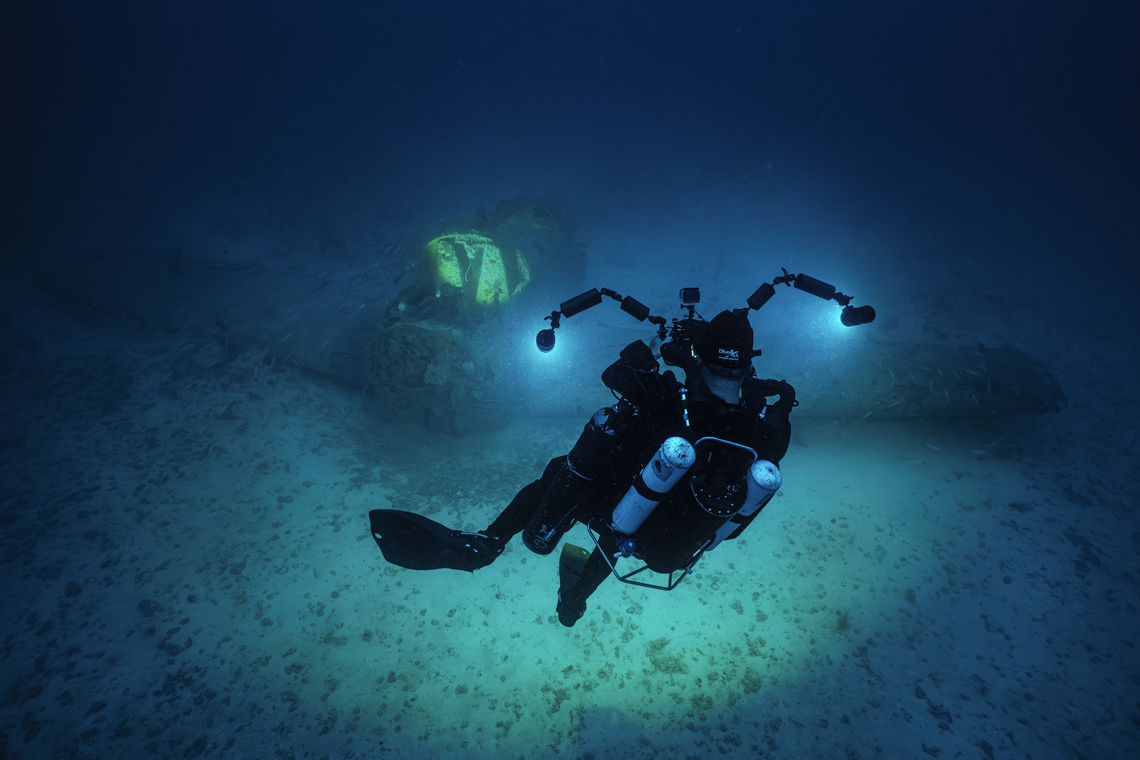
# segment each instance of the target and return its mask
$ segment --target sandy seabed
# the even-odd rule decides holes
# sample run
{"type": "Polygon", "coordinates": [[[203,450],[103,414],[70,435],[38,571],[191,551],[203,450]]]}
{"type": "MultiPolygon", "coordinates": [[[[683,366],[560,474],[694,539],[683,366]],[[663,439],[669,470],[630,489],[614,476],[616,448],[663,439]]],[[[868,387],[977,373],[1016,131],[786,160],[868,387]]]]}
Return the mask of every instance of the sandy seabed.
{"type": "MultiPolygon", "coordinates": [[[[1064,415],[1016,428],[798,420],[779,496],[742,538],[716,549],[670,594],[608,581],[591,599],[586,616],[570,630],[554,617],[557,558],[529,554],[517,539],[494,565],[476,573],[407,571],[386,564],[368,532],[367,511],[378,506],[413,510],[455,527],[482,529],[514,493],[573,443],[585,419],[518,419],[500,432],[457,439],[386,423],[382,403],[220,344],[214,335],[180,336],[60,314],[42,301],[28,306],[4,337],[2,474],[4,599],[0,754],[9,757],[583,758],[782,757],[1129,757],[1138,744],[1135,563],[1137,471],[1123,442],[1097,432],[1112,421],[1064,415]]],[[[589,547],[581,526],[567,539],[589,547]]]]}

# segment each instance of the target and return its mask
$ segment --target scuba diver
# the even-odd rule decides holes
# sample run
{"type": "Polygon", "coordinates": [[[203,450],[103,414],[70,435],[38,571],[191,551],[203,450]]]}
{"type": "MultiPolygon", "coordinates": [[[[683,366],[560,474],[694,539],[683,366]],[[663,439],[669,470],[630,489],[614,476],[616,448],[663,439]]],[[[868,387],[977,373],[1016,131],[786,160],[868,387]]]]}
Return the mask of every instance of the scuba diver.
{"type": "MultiPolygon", "coordinates": [[[[551,328],[538,334],[539,349],[551,350],[560,316],[569,317],[600,302],[603,294],[622,302],[623,311],[658,324],[658,336],[648,345],[641,339],[627,345],[600,377],[618,401],[595,412],[569,454],[551,459],[541,477],[524,487],[483,532],[454,531],[417,514],[396,510],[370,511],[371,532],[387,561],[412,570],[447,568],[471,571],[490,565],[519,532],[527,549],[548,556],[576,522],[586,526],[595,545],[593,552],[564,543],[559,564],[558,617],[563,626],[572,627],[585,613],[587,599],[610,574],[629,584],[671,591],[690,572],[701,556],[724,540],[737,538],[761,512],[783,482],[777,466],[787,451],[792,430],[787,416],[797,404],[793,387],[783,380],[759,379],[751,363],[757,351],[747,311],[760,308],[776,291],[766,283],[749,300],[749,308],[726,309],[707,322],[694,311],[700,294],[694,287],[681,290],[683,314],[669,329],[642,304],[607,290],[592,290],[566,302],[550,316],[551,328]],[[670,576],[668,586],[631,580],[646,569],[670,576]],[[633,556],[646,565],[622,576],[617,569],[617,560],[633,556]],[[684,383],[670,370],[660,372],[659,360],[684,372],[684,383]]],[[[785,283],[847,306],[849,299],[821,281],[785,272],[773,284],[785,283]]],[[[862,322],[873,320],[871,307],[862,307],[862,322]]]]}

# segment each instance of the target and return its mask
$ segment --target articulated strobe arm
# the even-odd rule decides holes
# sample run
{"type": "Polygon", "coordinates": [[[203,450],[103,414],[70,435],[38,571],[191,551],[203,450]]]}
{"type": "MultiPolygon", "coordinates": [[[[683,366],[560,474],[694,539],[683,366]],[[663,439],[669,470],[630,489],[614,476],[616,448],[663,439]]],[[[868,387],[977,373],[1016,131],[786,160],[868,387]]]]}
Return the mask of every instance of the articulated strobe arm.
{"type": "Polygon", "coordinates": [[[834,286],[804,274],[792,275],[782,267],[783,275],[774,279],[772,283],[764,283],[748,298],[747,303],[752,310],[759,310],[776,293],[774,285],[783,284],[814,295],[825,300],[835,300],[843,309],[841,316],[841,323],[849,327],[870,323],[875,317],[875,312],[872,306],[855,307],[850,305],[852,298],[837,291],[834,286]]]}

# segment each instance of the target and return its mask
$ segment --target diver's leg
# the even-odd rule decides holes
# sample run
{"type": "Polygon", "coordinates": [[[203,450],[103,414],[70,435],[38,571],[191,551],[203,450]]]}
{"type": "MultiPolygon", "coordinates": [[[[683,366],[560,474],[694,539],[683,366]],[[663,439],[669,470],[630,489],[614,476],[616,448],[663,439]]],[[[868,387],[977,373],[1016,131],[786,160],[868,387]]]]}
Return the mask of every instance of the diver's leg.
{"type": "Polygon", "coordinates": [[[523,531],[523,539],[528,548],[539,554],[549,554],[577,519],[585,522],[594,516],[592,512],[608,502],[605,497],[607,487],[611,485],[615,475],[625,472],[626,453],[622,433],[628,429],[630,419],[636,416],[631,405],[620,403],[611,407],[599,409],[585,426],[579,438],[543,495],[541,502],[523,531]]]}
{"type": "Polygon", "coordinates": [[[539,506],[545,492],[567,458],[563,456],[551,460],[540,478],[521,489],[507,506],[485,531],[475,534],[465,534],[469,539],[471,562],[476,569],[488,566],[504,551],[508,542],[524,528],[539,506]]]}
{"type": "Polygon", "coordinates": [[[550,460],[541,477],[521,489],[507,506],[485,531],[486,535],[502,538],[506,542],[523,530],[538,508],[547,489],[565,462],[567,457],[563,456],[550,460]]]}
{"type": "Polygon", "coordinates": [[[581,506],[589,502],[594,489],[592,482],[579,475],[567,460],[559,470],[546,490],[539,505],[522,531],[524,544],[532,551],[541,555],[549,554],[575,522],[575,515],[581,506]]]}

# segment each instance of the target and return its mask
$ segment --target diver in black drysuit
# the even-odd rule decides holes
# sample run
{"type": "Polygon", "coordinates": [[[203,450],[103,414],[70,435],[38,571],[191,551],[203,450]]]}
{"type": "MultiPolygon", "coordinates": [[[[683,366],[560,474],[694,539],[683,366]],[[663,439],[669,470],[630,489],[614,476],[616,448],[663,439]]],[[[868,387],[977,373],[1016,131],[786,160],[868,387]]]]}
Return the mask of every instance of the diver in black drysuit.
{"type": "MultiPolygon", "coordinates": [[[[708,323],[693,323],[701,333],[688,343],[667,342],[660,349],[668,364],[684,369],[686,381],[683,386],[670,370],[661,374],[654,352],[640,339],[623,349],[618,360],[602,373],[602,382],[620,398],[615,405],[596,411],[569,454],[551,460],[540,478],[524,487],[485,531],[474,533],[451,531],[441,537],[437,524],[410,514],[377,509],[371,513],[373,535],[390,562],[417,569],[444,567],[471,570],[490,565],[520,531],[528,550],[548,555],[577,521],[590,526],[599,536],[598,545],[612,557],[618,556],[617,536],[609,523],[615,507],[638,473],[666,438],[677,435],[693,442],[708,435],[752,448],[760,458],[777,465],[787,451],[791,433],[788,415],[795,402],[794,389],[784,381],[760,380],[752,369],[753,333],[744,310],[724,311],[708,323]],[[780,399],[769,407],[766,398],[775,396],[780,399]]],[[[597,547],[573,573],[562,572],[557,609],[560,622],[570,627],[584,614],[587,599],[612,570],[597,547]]],[[[739,467],[729,476],[730,462],[720,469],[708,466],[701,477],[713,481],[740,476],[739,467]]],[[[685,566],[691,555],[656,560],[667,566],[650,568],[666,573],[685,566]]],[[[759,511],[739,520],[729,538],[738,537],[759,511]]],[[[686,524],[667,527],[664,532],[686,530],[686,524]]]]}

